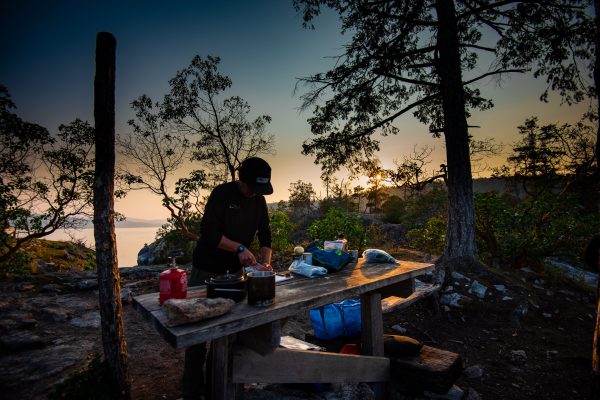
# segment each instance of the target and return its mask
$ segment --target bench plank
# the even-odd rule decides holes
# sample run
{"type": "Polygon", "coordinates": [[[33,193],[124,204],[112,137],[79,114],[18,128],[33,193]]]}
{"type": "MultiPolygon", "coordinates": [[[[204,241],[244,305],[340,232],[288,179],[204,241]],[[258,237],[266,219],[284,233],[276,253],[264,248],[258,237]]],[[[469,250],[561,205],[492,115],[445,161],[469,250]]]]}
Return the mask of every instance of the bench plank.
{"type": "Polygon", "coordinates": [[[381,302],[381,307],[384,314],[403,309],[418,301],[438,293],[441,288],[441,284],[422,284],[417,286],[414,292],[407,297],[391,296],[384,298],[381,302]]]}
{"type": "Polygon", "coordinates": [[[247,348],[237,347],[234,349],[232,383],[251,383],[255,382],[268,383],[347,383],[370,382],[384,382],[389,381],[390,359],[383,357],[372,357],[311,351],[295,350],[280,348],[264,357],[247,348]]]}

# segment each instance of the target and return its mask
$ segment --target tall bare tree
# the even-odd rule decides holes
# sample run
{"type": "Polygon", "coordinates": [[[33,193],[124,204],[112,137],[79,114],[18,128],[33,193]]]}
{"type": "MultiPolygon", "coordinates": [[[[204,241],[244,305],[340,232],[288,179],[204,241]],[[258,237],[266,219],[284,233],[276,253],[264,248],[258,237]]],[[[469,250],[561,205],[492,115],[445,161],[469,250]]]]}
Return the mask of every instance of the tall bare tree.
{"type": "Polygon", "coordinates": [[[118,141],[126,163],[126,171],[123,175],[131,188],[148,190],[162,197],[163,203],[189,239],[196,239],[197,235],[188,229],[186,219],[200,214],[203,207],[201,192],[206,189],[228,180],[235,181],[235,172],[245,158],[274,152],[274,136],[265,131],[272,118],[265,114],[249,121],[251,109],[248,103],[238,96],[223,98],[224,92],[232,86],[231,78],[218,72],[219,57],[209,56],[205,59],[195,56],[188,67],[178,72],[169,82],[170,90],[161,102],[154,103],[148,96],[142,95],[131,104],[137,117],[129,122],[134,131],[118,141]],[[203,169],[195,170],[185,178],[173,183],[173,175],[180,173],[182,165],[190,160],[198,162],[203,169]]]}
{"type": "Polygon", "coordinates": [[[123,399],[129,399],[131,386],[128,371],[126,341],[125,341],[120,290],[120,277],[118,267],[114,221],[115,130],[115,60],[116,40],[111,33],[101,32],[97,34],[96,55],[96,74],[94,86],[94,101],[96,164],[94,187],[94,233],[96,248],[97,271],[99,287],[99,300],[101,320],[102,341],[105,359],[110,373],[115,395],[123,399]]]}

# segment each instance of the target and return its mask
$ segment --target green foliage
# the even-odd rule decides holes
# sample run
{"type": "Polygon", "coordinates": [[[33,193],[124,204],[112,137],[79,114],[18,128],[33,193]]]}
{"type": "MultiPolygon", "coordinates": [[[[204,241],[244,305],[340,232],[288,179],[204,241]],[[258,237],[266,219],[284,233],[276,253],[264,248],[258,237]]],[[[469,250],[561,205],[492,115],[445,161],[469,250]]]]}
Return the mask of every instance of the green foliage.
{"type": "Polygon", "coordinates": [[[7,278],[10,277],[16,277],[18,278],[26,276],[31,272],[31,263],[32,259],[30,255],[26,251],[18,250],[8,261],[0,262],[0,276],[7,278]]]}
{"type": "Polygon", "coordinates": [[[64,381],[54,386],[48,396],[48,400],[78,400],[82,399],[93,400],[109,400],[123,397],[116,393],[111,391],[110,373],[106,362],[102,361],[100,354],[94,354],[89,363],[84,369],[77,371],[64,381]]]}
{"type": "Polygon", "coordinates": [[[480,249],[505,262],[517,266],[527,263],[540,263],[543,258],[550,256],[567,256],[577,259],[581,258],[586,242],[597,232],[599,222],[597,214],[586,213],[573,196],[545,192],[537,196],[528,198],[515,204],[508,201],[495,194],[476,195],[477,229],[480,249]]]}
{"type": "Polygon", "coordinates": [[[33,260],[41,260],[46,263],[54,265],[57,271],[73,271],[92,270],[96,269],[95,251],[87,247],[82,242],[73,242],[55,241],[40,239],[33,239],[17,251],[9,261],[0,262],[0,275],[7,278],[14,277],[21,277],[37,271],[38,264],[33,260]]]}
{"type": "MultiPolygon", "coordinates": [[[[177,258],[177,263],[186,263],[191,261],[195,242],[188,236],[184,232],[181,228],[178,220],[174,218],[169,218],[166,223],[161,226],[157,232],[156,236],[156,240],[161,242],[161,247],[165,251],[158,251],[155,263],[166,263],[170,261],[166,256],[169,251],[178,250],[183,250],[184,255],[177,258]]],[[[185,225],[193,232],[199,232],[201,219],[198,215],[194,214],[185,219],[185,225]]]]}
{"type": "Polygon", "coordinates": [[[287,203],[286,210],[291,219],[302,227],[305,227],[311,215],[315,208],[316,198],[316,193],[311,183],[306,183],[299,179],[298,181],[290,183],[289,192],[289,199],[287,203]]]}
{"type": "Polygon", "coordinates": [[[290,221],[288,215],[281,211],[277,210],[270,212],[270,222],[272,237],[272,249],[277,252],[286,252],[291,249],[293,245],[290,240],[291,235],[294,229],[294,225],[290,221]]]}
{"type": "Polygon", "coordinates": [[[327,240],[336,240],[341,233],[348,241],[348,246],[352,248],[361,248],[366,239],[365,229],[357,213],[350,212],[344,209],[334,208],[330,208],[327,212],[324,218],[313,221],[308,230],[309,235],[314,239],[327,240]]]}
{"type": "Polygon", "coordinates": [[[444,186],[440,184],[433,184],[429,190],[418,192],[404,200],[394,195],[383,204],[384,220],[391,223],[398,223],[410,228],[414,228],[423,227],[430,218],[441,214],[445,215],[447,207],[447,192],[444,186]]]}
{"type": "Polygon", "coordinates": [[[383,221],[390,223],[399,224],[405,212],[405,203],[400,197],[396,196],[392,196],[382,205],[383,213],[383,221]]]}
{"type": "Polygon", "coordinates": [[[422,226],[432,217],[442,214],[445,216],[448,204],[448,194],[446,188],[440,184],[434,184],[430,191],[426,191],[419,195],[410,197],[406,202],[405,211],[401,223],[409,227],[415,227],[422,226]]]}
{"type": "Polygon", "coordinates": [[[423,227],[411,229],[406,236],[410,240],[413,247],[419,250],[432,254],[443,254],[445,243],[445,235],[447,223],[445,215],[435,215],[428,220],[423,227]]]}
{"type": "Polygon", "coordinates": [[[595,152],[596,127],[594,122],[595,116],[587,115],[575,125],[565,124],[561,125],[555,124],[539,125],[537,117],[530,117],[518,128],[521,139],[513,146],[513,154],[507,158],[510,175],[526,177],[552,177],[559,175],[576,176],[576,177],[592,175],[597,166],[597,158],[595,152]]]}

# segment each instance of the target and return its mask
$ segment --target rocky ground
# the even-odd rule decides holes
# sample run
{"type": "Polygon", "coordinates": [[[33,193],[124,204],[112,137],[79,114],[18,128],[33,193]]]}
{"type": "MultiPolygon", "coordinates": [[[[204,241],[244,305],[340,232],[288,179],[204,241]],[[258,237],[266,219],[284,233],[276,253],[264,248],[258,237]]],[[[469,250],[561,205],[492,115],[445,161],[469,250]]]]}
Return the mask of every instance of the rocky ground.
{"type": "MultiPolygon", "coordinates": [[[[424,301],[401,311],[384,315],[385,332],[412,336],[431,346],[460,353],[466,368],[447,399],[587,399],[591,359],[595,301],[593,291],[525,268],[513,271],[506,276],[490,272],[466,271],[451,276],[449,285],[440,296],[441,307],[437,313],[424,301]]],[[[74,273],[44,273],[20,281],[0,283],[0,390],[4,399],[44,399],[53,386],[86,365],[92,354],[101,352],[96,276],[92,270],[74,273]]],[[[183,351],[169,347],[131,305],[131,296],[157,290],[158,273],[164,266],[130,268],[122,271],[122,294],[133,399],[180,399],[179,383],[183,362],[183,351]]],[[[373,397],[368,385],[339,386],[334,387],[255,385],[246,387],[246,398],[257,399],[361,399],[373,397]]],[[[303,338],[311,329],[306,315],[301,315],[286,326],[287,333],[303,338]]],[[[415,399],[394,394],[395,399],[415,399]]],[[[433,393],[416,398],[435,398],[433,393]]]]}

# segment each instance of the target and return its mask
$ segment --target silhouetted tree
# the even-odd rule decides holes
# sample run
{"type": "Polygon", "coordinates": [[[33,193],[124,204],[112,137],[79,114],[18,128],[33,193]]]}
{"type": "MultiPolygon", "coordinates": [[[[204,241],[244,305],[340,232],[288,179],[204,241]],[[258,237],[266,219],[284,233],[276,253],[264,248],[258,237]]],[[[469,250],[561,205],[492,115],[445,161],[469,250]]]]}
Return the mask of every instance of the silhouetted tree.
{"type": "Polygon", "coordinates": [[[119,140],[120,149],[125,156],[126,166],[123,174],[132,189],[146,189],[160,196],[165,206],[188,238],[196,240],[198,235],[187,228],[186,219],[200,217],[203,207],[202,191],[228,180],[235,181],[235,172],[244,159],[257,155],[273,153],[274,137],[266,133],[266,128],[272,118],[264,114],[252,120],[248,119],[251,109],[246,101],[237,96],[222,99],[224,92],[232,86],[232,80],[217,71],[220,58],[209,56],[205,59],[195,55],[188,67],[180,71],[169,81],[170,91],[161,102],[154,103],[148,96],[142,95],[131,104],[137,117],[129,122],[134,131],[119,140]],[[188,177],[179,180],[173,185],[171,176],[188,160],[198,161],[205,169],[193,171],[188,177]]]}
{"type": "Polygon", "coordinates": [[[311,183],[307,183],[299,180],[298,181],[290,183],[289,190],[289,198],[287,204],[287,211],[294,222],[301,226],[303,226],[315,208],[316,204],[316,193],[311,183]]]}
{"type": "Polygon", "coordinates": [[[88,123],[77,119],[67,125],[60,125],[58,135],[54,136],[41,126],[23,121],[12,110],[16,108],[6,88],[0,85],[0,263],[8,261],[29,241],[49,235],[57,230],[82,227],[85,222],[81,217],[90,215],[91,211],[94,158],[93,148],[94,130],[88,123]]]}
{"type": "Polygon", "coordinates": [[[373,155],[379,148],[379,143],[371,137],[376,130],[385,135],[398,133],[399,129],[392,124],[400,116],[410,112],[423,123],[427,123],[435,135],[444,134],[446,146],[447,179],[449,203],[444,261],[451,263],[475,261],[473,195],[467,119],[473,109],[485,110],[493,105],[470,85],[490,76],[520,71],[533,65],[535,76],[548,76],[551,89],[559,90],[570,101],[581,100],[580,92],[587,93],[587,88],[582,88],[575,75],[563,72],[577,69],[577,60],[589,57],[589,36],[591,20],[583,8],[589,1],[566,0],[548,1],[496,1],[440,0],[430,1],[294,0],[295,8],[302,11],[306,26],[320,13],[321,6],[330,7],[340,15],[343,31],[351,33],[352,37],[334,68],[303,80],[313,88],[303,96],[304,107],[315,106],[314,115],[309,121],[313,133],[317,137],[303,144],[303,154],[312,154],[325,170],[334,170],[343,165],[352,166],[373,155]],[[477,71],[479,57],[483,52],[496,56],[496,61],[486,73],[463,78],[463,74],[477,71]],[[321,97],[332,93],[323,106],[319,104],[321,97]]]}

